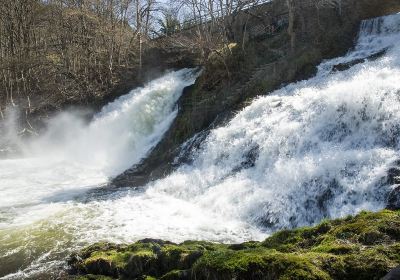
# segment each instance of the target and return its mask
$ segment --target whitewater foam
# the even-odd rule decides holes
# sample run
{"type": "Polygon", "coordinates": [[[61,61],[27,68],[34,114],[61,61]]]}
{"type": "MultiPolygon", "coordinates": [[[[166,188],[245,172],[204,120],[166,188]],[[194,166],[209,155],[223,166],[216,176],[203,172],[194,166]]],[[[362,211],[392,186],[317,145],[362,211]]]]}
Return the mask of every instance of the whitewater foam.
{"type": "Polygon", "coordinates": [[[353,50],[349,52],[346,56],[328,60],[322,63],[318,67],[318,72],[317,76],[326,76],[332,72],[335,65],[350,63],[361,59],[365,59],[383,52],[399,43],[400,37],[400,26],[398,18],[400,14],[395,14],[387,16],[362,21],[356,45],[353,50]]]}
{"type": "MultiPolygon", "coordinates": [[[[60,264],[60,260],[72,250],[96,241],[128,242],[147,237],[162,238],[177,242],[187,239],[205,239],[213,241],[236,242],[262,239],[276,229],[313,224],[327,217],[339,217],[365,210],[376,210],[384,207],[387,194],[394,187],[387,183],[386,172],[399,155],[400,108],[399,104],[400,88],[400,14],[363,22],[357,46],[346,56],[322,63],[317,76],[309,80],[289,85],[264,97],[260,97],[240,112],[225,126],[212,130],[192,156],[190,161],[165,178],[151,183],[140,191],[121,190],[98,197],[75,200],[55,204],[54,214],[44,220],[22,227],[10,227],[0,232],[0,261],[20,258],[28,260],[17,274],[9,274],[9,278],[28,277],[41,270],[49,270],[60,264]],[[366,61],[342,72],[335,72],[333,66],[367,57],[382,50],[386,52],[375,61],[366,61]],[[36,254],[27,254],[28,248],[36,248],[36,254]]],[[[124,154],[115,146],[115,153],[99,155],[100,160],[83,157],[82,163],[99,162],[106,174],[113,174],[126,167],[119,165],[118,158],[124,154]],[[118,168],[107,164],[107,158],[116,163],[118,168]]],[[[81,170],[78,164],[69,180],[87,181],[84,185],[91,185],[91,179],[85,179],[86,170],[81,170]]],[[[118,128],[114,132],[126,136],[124,129],[130,122],[124,120],[124,126],[118,127],[118,123],[109,121],[118,128]]],[[[88,148],[94,156],[99,148],[90,146],[92,140],[103,137],[95,136],[80,151],[88,148]]],[[[105,123],[114,118],[110,111],[104,110],[105,123]]],[[[114,143],[111,138],[99,147],[111,148],[114,143]]],[[[49,182],[48,189],[53,184],[62,184],[62,177],[60,182],[49,182]]],[[[125,146],[125,139],[114,144],[125,146]]],[[[98,130],[100,135],[108,125],[98,130]]],[[[21,188],[21,192],[21,199],[26,188],[21,188]]],[[[30,219],[28,214],[23,220],[30,219]]]]}
{"type": "MultiPolygon", "coordinates": [[[[26,142],[19,140],[18,145],[23,154],[18,157],[0,160],[0,227],[7,226],[11,223],[30,222],[44,217],[38,213],[46,212],[49,216],[52,212],[41,206],[68,201],[92,188],[101,186],[107,182],[109,178],[119,174],[123,171],[141,160],[161,138],[170,125],[177,114],[176,103],[184,87],[194,83],[197,74],[189,68],[175,72],[171,72],[141,88],[136,89],[105,106],[100,113],[96,114],[91,122],[87,124],[76,112],[64,112],[49,121],[47,131],[36,139],[26,142]],[[24,218],[27,211],[30,213],[28,219],[24,218]]],[[[7,125],[8,131],[2,134],[14,139],[16,135],[13,131],[12,125],[7,125]]]]}

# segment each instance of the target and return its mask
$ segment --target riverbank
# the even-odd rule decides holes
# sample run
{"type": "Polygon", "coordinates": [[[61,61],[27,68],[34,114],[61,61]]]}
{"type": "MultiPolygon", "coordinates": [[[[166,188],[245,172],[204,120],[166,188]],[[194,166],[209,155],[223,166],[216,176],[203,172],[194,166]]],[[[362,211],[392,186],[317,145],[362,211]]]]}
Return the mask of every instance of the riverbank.
{"type": "Polygon", "coordinates": [[[318,226],[279,231],[262,242],[248,242],[240,244],[220,244],[201,241],[188,241],[178,244],[160,240],[146,239],[130,244],[97,243],[82,250],[70,258],[71,272],[77,274],[76,279],[361,279],[379,279],[384,276],[392,269],[400,264],[400,211],[384,210],[376,213],[362,212],[355,216],[342,219],[322,221],[318,226]]]}

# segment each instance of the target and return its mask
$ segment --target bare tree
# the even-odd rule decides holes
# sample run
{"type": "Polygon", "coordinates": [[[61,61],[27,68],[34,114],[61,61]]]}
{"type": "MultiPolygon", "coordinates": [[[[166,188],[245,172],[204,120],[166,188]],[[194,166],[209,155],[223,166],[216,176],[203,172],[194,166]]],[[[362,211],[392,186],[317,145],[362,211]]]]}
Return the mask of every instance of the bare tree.
{"type": "Polygon", "coordinates": [[[328,7],[335,8],[338,12],[339,15],[342,15],[342,0],[318,0],[320,1],[316,1],[316,4],[317,8],[328,7]]]}
{"type": "Polygon", "coordinates": [[[61,95],[66,99],[80,98],[85,99],[111,87],[116,83],[125,69],[129,69],[141,63],[141,41],[148,36],[149,31],[152,20],[155,0],[142,0],[137,7],[133,0],[1,0],[0,11],[0,104],[19,105],[32,112],[35,106],[44,100],[51,104],[58,104],[61,95]],[[138,7],[137,12],[132,12],[138,7]]]}
{"type": "Polygon", "coordinates": [[[180,0],[179,2],[171,1],[178,5],[183,13],[190,16],[190,20],[182,23],[182,25],[196,31],[196,35],[195,39],[204,59],[206,59],[212,53],[220,57],[225,66],[228,77],[230,74],[226,59],[231,53],[232,45],[240,42],[244,50],[244,40],[247,23],[252,14],[244,12],[259,4],[261,0],[180,0]]]}

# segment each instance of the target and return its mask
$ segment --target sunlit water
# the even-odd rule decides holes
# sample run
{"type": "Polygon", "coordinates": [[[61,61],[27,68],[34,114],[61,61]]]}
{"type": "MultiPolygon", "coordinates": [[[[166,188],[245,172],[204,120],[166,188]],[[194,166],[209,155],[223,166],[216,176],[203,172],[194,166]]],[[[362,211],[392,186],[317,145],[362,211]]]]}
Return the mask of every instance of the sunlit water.
{"type": "Polygon", "coordinates": [[[239,113],[225,126],[212,130],[199,148],[192,152],[192,160],[165,178],[151,183],[140,191],[129,190],[88,192],[140,160],[162,136],[176,114],[174,105],[183,87],[193,82],[193,76],[187,76],[188,70],[173,73],[109,105],[87,126],[70,114],[63,115],[51,122],[48,135],[28,145],[24,145],[26,157],[0,161],[0,223],[0,276],[7,278],[36,277],[44,272],[55,271],[64,264],[65,256],[84,245],[97,241],[128,242],[147,237],[160,238],[178,242],[188,239],[204,239],[213,241],[236,242],[261,239],[276,229],[313,224],[326,217],[339,217],[356,213],[363,209],[376,210],[384,207],[387,195],[393,187],[386,184],[385,178],[387,170],[399,156],[400,110],[400,14],[374,20],[363,22],[358,43],[354,50],[344,57],[321,63],[317,76],[307,81],[296,83],[257,99],[239,113]],[[385,49],[387,54],[376,60],[364,62],[342,72],[333,72],[334,65],[370,56],[385,49]]]}
{"type": "MultiPolygon", "coordinates": [[[[86,123],[79,112],[65,112],[50,120],[46,132],[37,139],[28,142],[18,139],[13,112],[9,112],[8,120],[1,128],[1,142],[11,144],[20,151],[16,156],[0,159],[0,277],[12,273],[17,273],[12,277],[19,278],[28,276],[40,269],[53,269],[52,265],[59,265],[59,254],[63,255],[80,243],[94,238],[96,233],[90,234],[89,220],[99,216],[94,202],[92,210],[85,208],[88,197],[86,193],[107,183],[110,178],[117,175],[142,159],[161,138],[176,116],[177,112],[176,103],[184,88],[193,83],[197,75],[196,71],[187,69],[167,74],[142,88],[137,89],[107,105],[94,118],[90,123],[86,123]],[[79,237],[75,233],[87,227],[88,237],[79,237]],[[66,217],[72,213],[77,213],[82,206],[82,214],[77,217],[66,217]]],[[[93,223],[93,231],[99,225],[109,223],[101,218],[93,223]]]]}

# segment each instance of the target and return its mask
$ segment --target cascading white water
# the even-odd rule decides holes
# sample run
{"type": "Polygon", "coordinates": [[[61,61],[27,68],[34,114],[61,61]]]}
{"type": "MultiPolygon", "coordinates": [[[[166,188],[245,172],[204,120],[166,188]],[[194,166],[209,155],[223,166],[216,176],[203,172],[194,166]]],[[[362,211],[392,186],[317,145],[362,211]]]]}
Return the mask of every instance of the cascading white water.
{"type": "MultiPolygon", "coordinates": [[[[177,114],[175,105],[184,87],[194,83],[195,75],[191,69],[170,73],[161,78],[149,83],[146,87],[137,89],[109,104],[101,110],[88,125],[76,112],[65,112],[50,120],[46,133],[37,139],[28,143],[17,142],[24,153],[22,157],[0,160],[0,215],[0,227],[6,226],[11,222],[25,222],[24,215],[20,215],[16,212],[33,211],[39,205],[70,199],[85,190],[98,186],[107,182],[108,178],[119,174],[134,164],[139,162],[154,145],[158,142],[177,114]]],[[[15,137],[15,133],[9,133],[13,128],[9,126],[7,135],[15,137]]],[[[29,215],[28,221],[30,222],[35,215],[29,215]]],[[[39,206],[39,211],[43,210],[48,214],[47,210],[39,206]]]]}
{"type": "Polygon", "coordinates": [[[363,21],[362,20],[357,43],[353,51],[349,52],[346,56],[328,60],[328,61],[321,63],[318,68],[318,76],[322,76],[330,74],[332,71],[333,66],[340,64],[344,64],[366,58],[370,57],[396,45],[399,41],[399,24],[397,19],[398,15],[392,15],[378,18],[363,21]]]}
{"type": "MultiPolygon", "coordinates": [[[[215,241],[236,242],[253,239],[261,239],[276,229],[316,223],[324,217],[338,217],[358,212],[363,209],[374,210],[384,207],[386,194],[393,188],[383,179],[387,170],[399,156],[400,141],[400,14],[363,22],[357,46],[347,56],[322,63],[317,76],[309,80],[290,85],[257,99],[239,113],[225,126],[212,130],[199,149],[192,153],[192,163],[184,165],[165,178],[152,183],[141,191],[123,190],[91,197],[83,195],[80,199],[51,204],[46,211],[53,211],[51,216],[29,225],[12,226],[7,218],[0,233],[0,261],[11,267],[15,259],[26,259],[17,273],[14,269],[0,270],[8,278],[22,278],[55,268],[70,251],[96,241],[128,242],[147,237],[160,238],[177,241],[188,239],[203,239],[215,241]],[[373,61],[366,61],[342,72],[334,72],[334,65],[368,57],[383,50],[387,50],[383,56],[373,61]]],[[[70,179],[80,181],[87,178],[78,165],[70,179]]],[[[106,164],[110,155],[105,154],[103,167],[113,175],[127,166],[115,170],[106,164]]],[[[33,209],[46,203],[46,196],[42,195],[33,209]]],[[[26,192],[27,187],[13,191],[13,195],[26,192]]],[[[32,212],[20,217],[25,221],[31,218],[32,212]]],[[[31,151],[41,145],[40,141],[31,145],[31,151]]],[[[91,158],[84,157],[81,161],[92,163],[91,158]]],[[[94,146],[91,154],[95,155],[99,148],[94,146]]],[[[113,147],[112,140],[103,146],[113,147]]],[[[115,160],[124,153],[116,152],[115,160]]],[[[20,186],[26,186],[26,182],[20,182],[20,186]]],[[[8,184],[16,182],[9,178],[8,184]]],[[[95,138],[89,138],[88,145],[95,138]]],[[[50,192],[50,198],[57,194],[50,192]]]]}
{"type": "Polygon", "coordinates": [[[290,85],[267,96],[259,98],[241,112],[227,125],[212,131],[202,146],[194,155],[192,164],[183,166],[176,172],[149,187],[147,195],[165,195],[187,202],[220,216],[221,221],[239,220],[251,225],[256,225],[268,231],[283,228],[313,224],[326,217],[339,217],[356,213],[364,209],[371,210],[383,209],[385,200],[393,186],[388,185],[385,179],[387,171],[399,156],[400,132],[400,14],[386,17],[363,22],[357,46],[347,56],[322,63],[318,75],[310,80],[290,85]],[[346,71],[328,74],[327,69],[339,63],[346,63],[388,49],[382,58],[357,65],[346,71]]]}
{"type": "Polygon", "coordinates": [[[1,260],[10,254],[16,253],[26,245],[22,240],[16,252],[9,252],[6,245],[10,242],[9,232],[17,229],[24,225],[31,225],[68,208],[73,200],[90,189],[99,188],[114,176],[140,161],[161,138],[177,114],[176,103],[182,92],[184,87],[193,84],[197,75],[195,70],[186,69],[169,73],[143,87],[134,90],[104,107],[101,112],[95,115],[93,120],[87,124],[78,112],[65,112],[49,121],[46,133],[38,138],[27,142],[16,137],[12,111],[8,122],[1,129],[2,142],[17,145],[21,153],[12,157],[0,159],[0,245],[0,277],[4,274],[1,260]]]}
{"type": "MultiPolygon", "coordinates": [[[[161,78],[149,83],[146,87],[137,89],[109,104],[102,109],[89,124],[85,124],[77,112],[64,112],[50,121],[46,133],[37,139],[28,143],[18,143],[23,152],[22,158],[0,159],[0,227],[9,225],[9,223],[30,222],[37,217],[31,213],[37,210],[50,214],[43,204],[49,204],[59,201],[68,200],[90,188],[96,187],[107,182],[108,178],[119,174],[134,164],[139,162],[153,146],[157,143],[168,128],[177,114],[175,105],[184,87],[194,83],[195,73],[189,69],[170,73],[161,78]],[[30,211],[29,216],[25,219],[26,211],[30,211]]],[[[10,132],[13,128],[8,126],[8,136],[16,134],[10,132]]],[[[43,218],[39,214],[37,218],[43,218]]]]}

